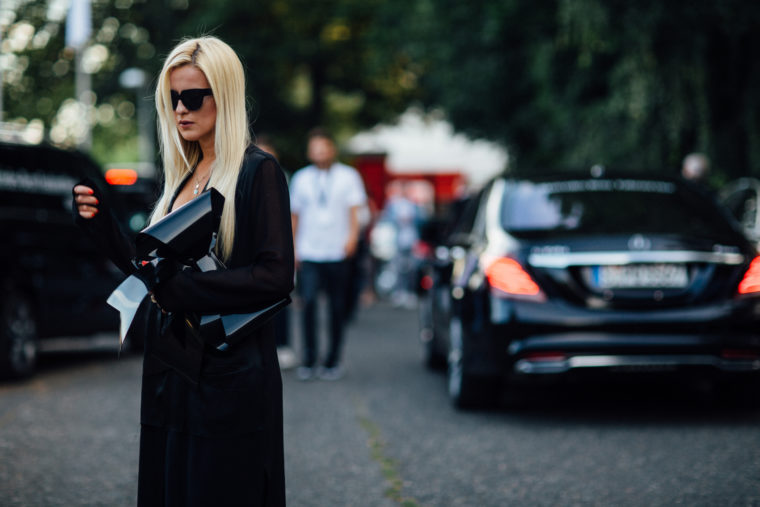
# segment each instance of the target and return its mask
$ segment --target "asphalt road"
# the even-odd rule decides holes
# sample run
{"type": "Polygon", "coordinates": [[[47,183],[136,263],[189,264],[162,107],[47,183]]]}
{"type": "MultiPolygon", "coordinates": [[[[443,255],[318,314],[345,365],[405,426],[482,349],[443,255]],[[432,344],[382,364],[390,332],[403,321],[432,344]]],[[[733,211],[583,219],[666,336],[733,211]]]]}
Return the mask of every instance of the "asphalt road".
{"type": "MultiPolygon", "coordinates": [[[[338,382],[299,382],[292,371],[284,372],[287,497],[290,506],[359,506],[654,505],[760,505],[760,411],[724,407],[716,403],[707,386],[689,384],[636,387],[607,384],[533,391],[521,400],[488,411],[457,412],[448,405],[443,374],[426,371],[418,361],[415,312],[378,305],[363,311],[349,329],[346,356],[347,376],[338,382]]],[[[0,384],[0,506],[126,506],[135,504],[136,489],[140,358],[101,353],[46,357],[38,375],[25,382],[0,384]]]]}

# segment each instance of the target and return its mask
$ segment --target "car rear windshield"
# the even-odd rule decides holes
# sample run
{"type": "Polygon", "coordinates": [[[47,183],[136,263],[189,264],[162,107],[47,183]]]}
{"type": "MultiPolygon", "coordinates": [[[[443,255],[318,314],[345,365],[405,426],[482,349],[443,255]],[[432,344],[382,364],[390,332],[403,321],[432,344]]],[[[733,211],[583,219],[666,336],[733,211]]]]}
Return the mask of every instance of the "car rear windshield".
{"type": "Polygon", "coordinates": [[[686,186],[667,181],[632,179],[591,179],[543,182],[516,182],[508,183],[501,213],[502,225],[510,233],[517,236],[540,236],[559,233],[566,235],[645,233],[683,234],[719,238],[732,235],[731,226],[708,194],[696,191],[686,186]]]}

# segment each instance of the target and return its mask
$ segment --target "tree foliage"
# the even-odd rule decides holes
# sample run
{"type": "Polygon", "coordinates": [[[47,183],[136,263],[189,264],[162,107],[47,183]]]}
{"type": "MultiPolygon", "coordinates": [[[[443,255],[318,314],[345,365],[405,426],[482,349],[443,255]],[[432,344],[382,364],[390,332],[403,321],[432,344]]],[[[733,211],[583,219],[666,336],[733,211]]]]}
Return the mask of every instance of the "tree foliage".
{"type": "MultiPolygon", "coordinates": [[[[341,138],[384,120],[390,120],[405,108],[416,92],[413,80],[405,78],[405,60],[389,50],[375,46],[379,14],[384,4],[382,0],[353,1],[259,0],[252,2],[239,2],[235,0],[95,0],[92,5],[93,25],[92,44],[108,55],[93,75],[93,90],[97,96],[95,153],[104,161],[113,156],[113,149],[135,134],[134,91],[122,89],[118,77],[126,68],[139,67],[155,78],[166,54],[181,38],[209,34],[219,36],[238,52],[247,71],[252,129],[273,139],[286,165],[301,164],[303,160],[305,134],[313,126],[326,125],[341,138]]],[[[6,118],[39,118],[51,129],[59,120],[66,101],[74,92],[74,52],[64,47],[64,18],[51,19],[45,0],[22,1],[4,38],[8,39],[19,26],[32,29],[23,46],[12,51],[16,66],[24,64],[18,75],[6,78],[6,118]],[[42,33],[48,34],[45,44],[34,43],[35,37],[42,33]]],[[[153,94],[149,87],[144,94],[153,94]]]]}
{"type": "Polygon", "coordinates": [[[238,51],[247,67],[252,105],[253,130],[257,133],[265,133],[272,137],[281,154],[290,155],[288,162],[302,163],[306,131],[317,125],[327,126],[341,138],[385,120],[391,120],[405,108],[417,90],[403,79],[405,61],[393,52],[375,45],[379,14],[384,7],[384,0],[367,0],[360,2],[337,0],[318,2],[303,0],[258,0],[252,4],[231,0],[200,0],[193,3],[192,13],[179,28],[180,33],[193,34],[211,32],[221,37],[238,51]]]}
{"type": "MultiPolygon", "coordinates": [[[[498,141],[509,147],[516,169],[525,170],[580,168],[599,163],[613,167],[676,173],[684,154],[702,150],[712,158],[716,173],[726,178],[760,172],[760,61],[755,56],[760,48],[760,4],[749,0],[635,0],[546,0],[538,3],[521,0],[362,0],[254,0],[93,0],[93,43],[105,57],[93,75],[93,89],[97,96],[95,150],[104,161],[135,136],[134,92],[120,87],[118,77],[125,68],[140,67],[155,77],[166,54],[181,37],[212,33],[227,41],[239,53],[247,70],[253,131],[270,135],[288,167],[303,163],[303,137],[309,128],[322,123],[343,137],[381,121],[389,121],[415,101],[444,110],[458,131],[498,141]]],[[[5,118],[39,118],[53,130],[73,93],[73,53],[63,47],[63,18],[51,16],[51,2],[44,0],[15,0],[15,20],[3,27],[5,118]],[[27,39],[15,37],[14,30],[28,30],[27,39]],[[18,48],[11,41],[27,40],[18,48]]]]}
{"type": "Polygon", "coordinates": [[[744,0],[707,1],[677,0],[662,2],[654,0],[557,0],[533,3],[516,0],[477,0],[465,3],[448,0],[418,0],[414,17],[427,20],[416,57],[428,60],[422,85],[429,105],[443,106],[458,129],[508,144],[518,167],[527,170],[586,167],[598,163],[614,167],[675,173],[683,156],[692,151],[707,152],[718,172],[731,177],[760,171],[760,143],[757,136],[760,117],[760,61],[756,57],[760,42],[756,27],[760,21],[760,4],[744,0]]]}

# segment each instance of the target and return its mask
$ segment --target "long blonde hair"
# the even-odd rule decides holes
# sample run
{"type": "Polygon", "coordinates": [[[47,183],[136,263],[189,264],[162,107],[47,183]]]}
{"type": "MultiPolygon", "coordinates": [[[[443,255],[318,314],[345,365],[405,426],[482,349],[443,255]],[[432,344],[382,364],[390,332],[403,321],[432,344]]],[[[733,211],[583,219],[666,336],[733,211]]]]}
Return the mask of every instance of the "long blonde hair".
{"type": "Polygon", "coordinates": [[[217,253],[224,260],[229,259],[232,249],[235,227],[235,190],[238,176],[250,139],[245,99],[245,79],[242,65],[236,53],[228,45],[217,38],[209,36],[184,40],[171,51],[165,62],[157,83],[155,98],[159,129],[159,142],[164,171],[164,185],[163,192],[151,216],[152,224],[167,214],[170,201],[177,187],[198,162],[202,154],[198,142],[184,140],[180,135],[176,125],[170,95],[170,75],[173,70],[184,65],[193,65],[204,73],[212,90],[217,109],[214,146],[216,155],[208,185],[217,189],[225,198],[224,208],[218,236],[217,253]]]}

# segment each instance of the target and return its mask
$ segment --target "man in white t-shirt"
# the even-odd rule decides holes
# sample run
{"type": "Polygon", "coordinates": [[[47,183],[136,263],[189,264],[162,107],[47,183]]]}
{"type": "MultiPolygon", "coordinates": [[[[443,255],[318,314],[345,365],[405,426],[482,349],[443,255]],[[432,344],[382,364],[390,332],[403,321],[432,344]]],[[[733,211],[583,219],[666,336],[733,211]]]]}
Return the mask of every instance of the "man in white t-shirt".
{"type": "Polygon", "coordinates": [[[347,260],[355,254],[359,237],[359,210],[366,200],[364,185],[358,172],[352,167],[336,162],[337,151],[333,138],[323,129],[314,129],[309,133],[307,156],[312,163],[296,172],[290,183],[292,221],[297,265],[297,284],[303,307],[302,335],[304,339],[303,363],[296,373],[301,380],[308,380],[316,375],[329,380],[337,380],[344,374],[340,363],[345,319],[344,312],[348,281],[347,260]],[[330,342],[328,355],[321,368],[317,371],[317,302],[320,291],[325,291],[329,302],[330,342]]]}

